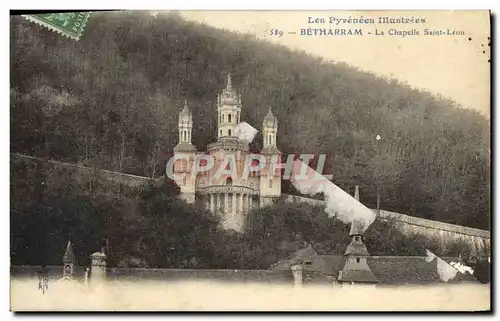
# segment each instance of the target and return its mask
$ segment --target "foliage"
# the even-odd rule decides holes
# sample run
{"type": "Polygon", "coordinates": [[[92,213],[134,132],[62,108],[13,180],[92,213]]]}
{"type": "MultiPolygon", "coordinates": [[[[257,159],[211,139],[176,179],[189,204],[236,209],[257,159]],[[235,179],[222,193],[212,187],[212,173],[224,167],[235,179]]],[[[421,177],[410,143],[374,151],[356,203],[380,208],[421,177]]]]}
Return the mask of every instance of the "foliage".
{"type": "MultiPolygon", "coordinates": [[[[225,75],[231,71],[234,85],[241,93],[243,100],[242,118],[258,129],[265,114],[270,106],[279,119],[278,144],[283,153],[326,153],[329,170],[339,187],[350,190],[359,184],[364,204],[376,205],[376,186],[380,187],[382,209],[484,229],[489,228],[490,168],[490,129],[488,120],[474,111],[457,108],[454,102],[412,88],[395,80],[379,78],[341,63],[324,61],[280,46],[258,41],[247,35],[239,35],[182,20],[178,15],[163,13],[153,17],[147,11],[93,13],[81,40],[76,43],[13,15],[11,19],[11,151],[155,178],[164,170],[165,155],[171,152],[177,140],[177,116],[185,99],[191,104],[195,124],[193,141],[201,151],[216,137],[215,98],[225,85],[225,75]]],[[[260,150],[262,138],[258,136],[251,149],[260,150]]]]}

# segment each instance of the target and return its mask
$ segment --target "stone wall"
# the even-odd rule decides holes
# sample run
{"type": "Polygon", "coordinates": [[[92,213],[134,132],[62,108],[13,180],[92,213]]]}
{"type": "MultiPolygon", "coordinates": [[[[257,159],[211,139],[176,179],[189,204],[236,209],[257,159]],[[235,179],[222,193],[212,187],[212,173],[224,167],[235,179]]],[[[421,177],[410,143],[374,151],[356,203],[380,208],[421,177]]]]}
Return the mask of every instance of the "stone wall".
{"type": "MultiPolygon", "coordinates": [[[[380,210],[378,218],[389,222],[393,223],[395,227],[405,235],[417,234],[422,235],[437,241],[442,248],[461,240],[470,246],[470,252],[474,255],[484,255],[484,253],[490,251],[490,233],[489,231],[472,228],[420,218],[410,216],[398,213],[388,211],[380,210]]],[[[316,206],[324,206],[324,201],[298,196],[284,194],[285,199],[290,202],[296,202],[305,203],[316,206]]]]}
{"type": "MultiPolygon", "coordinates": [[[[292,272],[287,270],[283,271],[269,270],[240,270],[218,269],[163,269],[141,268],[107,268],[107,279],[111,281],[114,280],[124,281],[155,280],[160,282],[164,281],[168,282],[191,281],[200,281],[244,283],[254,283],[293,284],[293,279],[292,272]]],[[[10,266],[10,275],[14,278],[37,278],[41,267],[39,266],[10,266]]],[[[63,266],[47,266],[46,271],[47,275],[52,282],[62,278],[63,266]]],[[[75,279],[84,280],[85,267],[75,267],[75,279]]]]}

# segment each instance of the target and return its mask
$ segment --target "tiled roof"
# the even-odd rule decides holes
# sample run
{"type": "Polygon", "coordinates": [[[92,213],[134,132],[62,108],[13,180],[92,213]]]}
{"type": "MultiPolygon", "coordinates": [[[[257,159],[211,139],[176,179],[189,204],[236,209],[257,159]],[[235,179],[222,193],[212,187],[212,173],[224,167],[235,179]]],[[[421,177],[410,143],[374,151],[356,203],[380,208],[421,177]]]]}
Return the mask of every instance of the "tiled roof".
{"type": "MultiPolygon", "coordinates": [[[[408,256],[404,257],[392,256],[382,257],[368,257],[368,264],[374,274],[382,284],[424,284],[443,283],[438,273],[437,266],[437,261],[427,262],[425,257],[414,257],[408,256]]],[[[476,283],[478,282],[474,276],[467,273],[465,274],[458,272],[455,277],[446,283],[452,283],[471,282],[476,283]]],[[[442,258],[448,262],[454,259],[458,261],[456,258],[442,258]]]]}
{"type": "Polygon", "coordinates": [[[370,255],[365,245],[360,241],[353,240],[347,247],[344,255],[348,256],[349,255],[365,256],[369,256],[370,255]]]}
{"type": "Polygon", "coordinates": [[[274,270],[289,270],[291,266],[295,265],[296,263],[300,263],[302,262],[318,256],[318,253],[313,249],[311,245],[306,247],[293,253],[287,257],[279,261],[271,266],[270,268],[274,270]]]}
{"type": "Polygon", "coordinates": [[[368,270],[340,270],[339,273],[338,280],[344,282],[351,282],[372,283],[378,283],[378,281],[376,277],[368,270]]]}
{"type": "MultiPolygon", "coordinates": [[[[418,256],[367,256],[367,262],[373,274],[380,284],[392,285],[415,284],[432,284],[445,282],[440,277],[437,268],[437,261],[427,262],[426,257],[418,256]]],[[[333,276],[336,280],[340,272],[344,267],[346,258],[339,255],[314,255],[312,247],[310,249],[306,248],[289,256],[289,259],[285,259],[270,267],[270,269],[277,270],[289,270],[290,266],[301,261],[306,262],[303,267],[304,272],[315,273],[319,273],[325,276],[333,276]]],[[[446,283],[456,283],[467,282],[478,283],[477,279],[472,275],[467,273],[465,274],[458,272],[455,277],[446,283]]],[[[447,262],[459,261],[458,258],[445,257],[447,258],[441,258],[447,262]]]]}
{"type": "Polygon", "coordinates": [[[179,152],[192,152],[196,151],[196,148],[194,146],[194,145],[186,143],[179,143],[174,147],[174,151],[179,152]]]}

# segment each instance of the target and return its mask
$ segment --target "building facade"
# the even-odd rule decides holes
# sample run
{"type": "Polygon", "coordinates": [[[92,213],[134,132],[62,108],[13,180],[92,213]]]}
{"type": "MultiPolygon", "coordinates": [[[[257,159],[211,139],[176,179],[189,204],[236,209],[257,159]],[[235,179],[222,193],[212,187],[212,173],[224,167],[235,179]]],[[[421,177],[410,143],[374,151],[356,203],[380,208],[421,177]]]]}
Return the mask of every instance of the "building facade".
{"type": "Polygon", "coordinates": [[[192,114],[186,101],[183,109],[179,115],[179,143],[174,147],[175,160],[173,170],[176,177],[183,177],[176,180],[181,190],[181,197],[189,203],[200,202],[213,213],[220,216],[224,228],[241,232],[245,229],[246,214],[252,209],[270,204],[273,200],[281,195],[281,171],[273,167],[280,155],[276,141],[278,121],[270,109],[262,122],[263,148],[259,156],[260,160],[253,159],[252,164],[248,164],[248,160],[253,158],[249,150],[249,142],[240,139],[238,133],[240,129],[242,104],[241,97],[232,86],[231,76],[228,74],[226,88],[217,97],[217,140],[209,144],[206,151],[198,152],[192,141],[193,121],[192,114]],[[202,156],[207,154],[212,166],[206,166],[207,158],[202,156]],[[260,171],[249,171],[249,167],[259,167],[260,171]],[[255,162],[265,162],[260,166],[255,162]]]}

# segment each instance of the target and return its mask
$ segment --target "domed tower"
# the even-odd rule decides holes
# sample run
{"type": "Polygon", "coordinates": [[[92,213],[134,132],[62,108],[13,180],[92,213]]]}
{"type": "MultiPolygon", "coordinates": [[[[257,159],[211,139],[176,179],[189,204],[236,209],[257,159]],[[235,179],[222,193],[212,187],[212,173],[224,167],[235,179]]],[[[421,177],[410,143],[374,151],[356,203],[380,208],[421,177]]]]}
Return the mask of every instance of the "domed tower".
{"type": "Polygon", "coordinates": [[[273,115],[273,114],[270,108],[263,121],[262,131],[263,139],[263,146],[262,153],[266,158],[266,168],[261,172],[260,179],[260,203],[262,207],[271,203],[273,199],[281,196],[281,170],[276,168],[277,165],[281,163],[281,154],[277,147],[276,139],[277,135],[278,123],[277,117],[273,115]]]}
{"type": "Polygon", "coordinates": [[[181,190],[181,197],[189,203],[194,203],[195,199],[195,179],[192,178],[191,172],[193,169],[193,164],[195,156],[196,148],[191,142],[193,125],[192,114],[188,106],[187,101],[185,101],[183,108],[179,115],[179,121],[178,125],[179,129],[179,143],[174,148],[174,152],[176,159],[174,165],[174,172],[177,177],[183,177],[176,182],[179,186],[181,190]]]}
{"type": "Polygon", "coordinates": [[[211,171],[206,178],[200,179],[200,183],[197,189],[201,198],[205,198],[206,206],[213,212],[220,216],[222,225],[226,229],[230,229],[240,232],[244,230],[245,216],[252,205],[254,195],[258,195],[258,185],[249,178],[243,175],[246,156],[249,151],[248,142],[241,140],[238,135],[242,106],[241,97],[233,87],[231,77],[228,73],[226,87],[217,97],[216,105],[217,109],[218,126],[217,141],[207,145],[207,151],[215,160],[211,171]]]}
{"type": "Polygon", "coordinates": [[[232,85],[231,76],[229,73],[227,76],[227,83],[226,87],[219,96],[217,96],[218,125],[218,138],[235,137],[236,126],[240,123],[240,115],[242,106],[241,101],[241,95],[239,95],[233,90],[232,85]]]}

